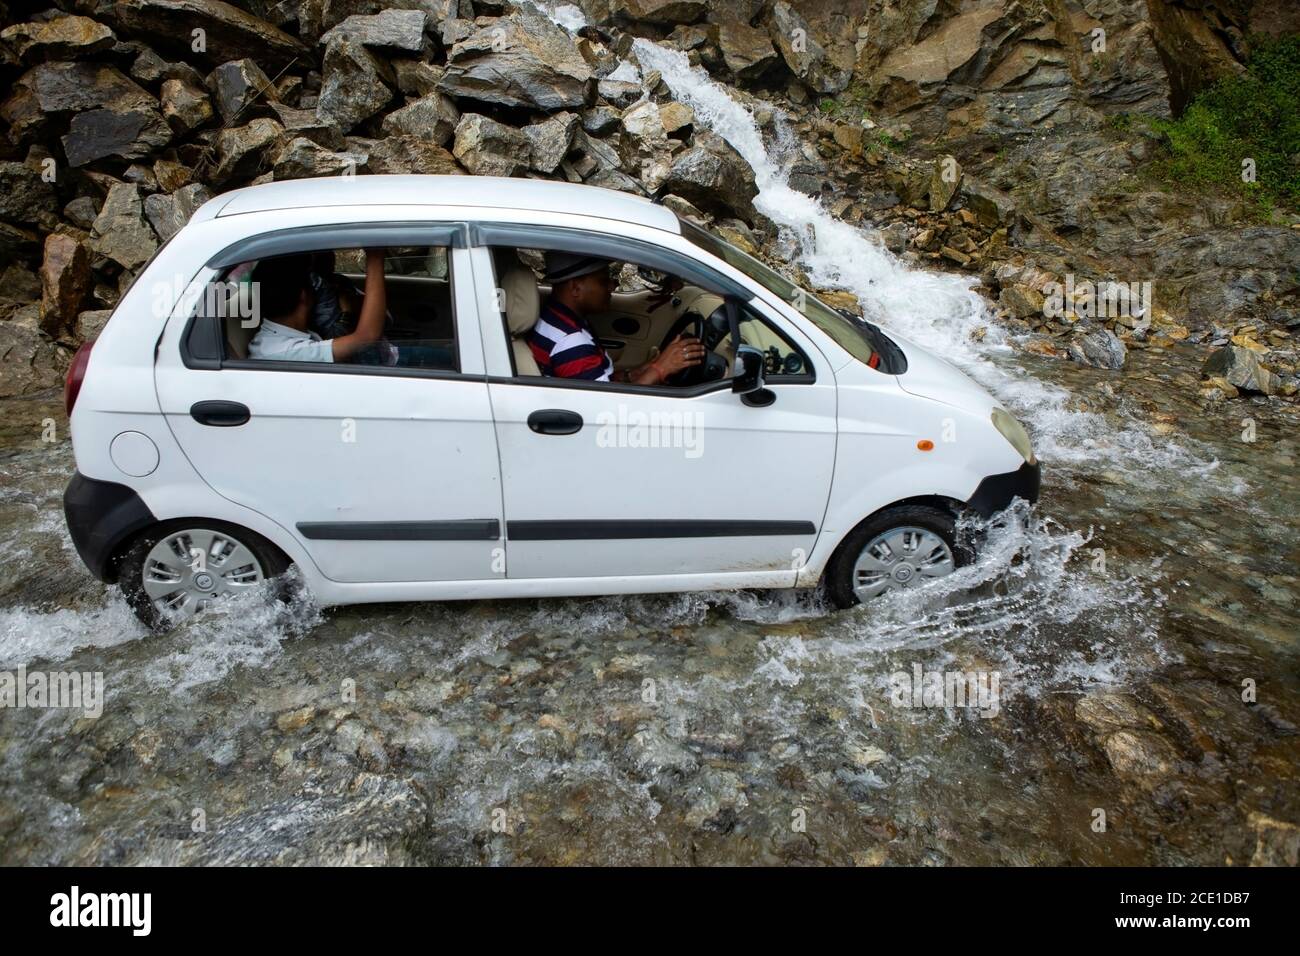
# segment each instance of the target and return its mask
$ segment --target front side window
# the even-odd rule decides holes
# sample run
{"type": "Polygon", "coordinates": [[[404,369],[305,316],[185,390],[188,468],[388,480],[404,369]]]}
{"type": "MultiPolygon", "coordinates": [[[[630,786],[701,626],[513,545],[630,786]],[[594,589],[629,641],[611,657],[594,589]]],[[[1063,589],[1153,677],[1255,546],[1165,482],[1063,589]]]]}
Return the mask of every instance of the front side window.
{"type": "Polygon", "coordinates": [[[221,320],[226,361],[358,366],[455,371],[459,368],[449,249],[432,246],[326,250],[274,256],[235,265],[209,286],[200,307],[221,320]]]}

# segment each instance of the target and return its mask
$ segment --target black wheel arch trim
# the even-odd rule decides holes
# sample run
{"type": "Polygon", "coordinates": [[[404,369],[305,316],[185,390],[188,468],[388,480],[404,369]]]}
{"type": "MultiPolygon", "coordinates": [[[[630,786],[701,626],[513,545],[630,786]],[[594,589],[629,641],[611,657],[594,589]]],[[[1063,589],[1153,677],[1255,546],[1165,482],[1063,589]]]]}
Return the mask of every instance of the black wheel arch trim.
{"type": "Polygon", "coordinates": [[[1007,507],[1016,498],[1021,498],[1032,504],[1038,501],[1040,492],[1041,466],[1037,461],[1032,464],[1026,462],[1016,471],[987,476],[980,482],[972,496],[966,503],[967,508],[984,518],[988,518],[1007,507]]]}
{"type": "Polygon", "coordinates": [[[74,473],[64,493],[64,513],[70,536],[82,561],[96,578],[106,583],[115,583],[116,575],[113,559],[121,544],[143,529],[157,523],[157,519],[134,490],[122,484],[85,477],[79,471],[74,473]]]}

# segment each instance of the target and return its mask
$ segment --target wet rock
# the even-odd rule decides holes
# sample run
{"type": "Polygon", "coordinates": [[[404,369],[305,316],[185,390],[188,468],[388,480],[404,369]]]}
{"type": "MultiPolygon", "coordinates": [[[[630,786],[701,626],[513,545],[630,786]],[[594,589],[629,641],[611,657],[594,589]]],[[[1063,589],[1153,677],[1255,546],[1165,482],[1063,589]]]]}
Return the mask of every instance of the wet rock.
{"type": "Polygon", "coordinates": [[[696,144],[675,157],[662,188],[684,198],[704,211],[717,215],[736,216],[751,223],[754,217],[753,200],[758,192],[753,172],[741,156],[717,135],[696,133],[696,144]]]}
{"type": "Polygon", "coordinates": [[[814,38],[807,22],[789,3],[780,0],[773,5],[768,25],[769,35],[790,70],[811,89],[820,93],[834,93],[844,90],[848,85],[852,74],[832,63],[824,47],[814,38]]]}
{"type": "Polygon", "coordinates": [[[222,64],[216,68],[208,78],[207,83],[215,98],[217,107],[226,125],[230,125],[243,113],[248,120],[255,117],[244,112],[255,102],[265,103],[279,98],[275,86],[261,69],[253,60],[245,58],[222,64]]]}
{"type": "Polygon", "coordinates": [[[617,108],[621,109],[630,105],[640,99],[644,92],[642,84],[638,82],[610,79],[603,79],[597,83],[597,92],[600,99],[617,108]]]}
{"type": "Polygon", "coordinates": [[[120,183],[112,187],[94,223],[89,244],[94,252],[116,262],[129,271],[141,265],[153,254],[158,245],[156,237],[143,218],[143,207],[138,187],[134,184],[120,183]]]}
{"type": "Polygon", "coordinates": [[[152,109],[142,108],[125,112],[108,109],[89,110],[78,114],[72,118],[68,134],[61,138],[68,164],[76,168],[108,157],[129,160],[145,158],[172,140],[172,130],[159,113],[152,109]]]}
{"type": "Polygon", "coordinates": [[[692,126],[695,121],[694,112],[690,107],[676,101],[673,101],[662,106],[659,110],[659,115],[665,134],[671,135],[692,126]]]}
{"type": "Polygon", "coordinates": [[[58,199],[53,184],[45,180],[40,173],[23,163],[15,162],[0,162],[0,220],[15,224],[36,226],[46,230],[53,229],[57,222],[58,199]]]}
{"type": "Polygon", "coordinates": [[[88,295],[92,284],[90,265],[90,251],[87,244],[67,235],[52,232],[46,239],[40,275],[42,290],[42,298],[40,328],[47,334],[56,339],[74,330],[77,315],[88,295]]]}
{"type": "Polygon", "coordinates": [[[155,109],[158,101],[114,67],[97,63],[42,63],[21,76],[14,84],[13,91],[0,105],[0,116],[12,126],[11,139],[22,141],[42,132],[54,117],[91,110],[108,110],[116,113],[129,114],[155,109]]]}
{"type": "Polygon", "coordinates": [[[169,194],[160,193],[148,196],[144,199],[143,205],[146,217],[161,240],[165,241],[175,235],[189,220],[197,209],[213,197],[207,186],[200,183],[193,183],[169,194]]]}
{"type": "Polygon", "coordinates": [[[1068,356],[1073,361],[1096,368],[1107,369],[1118,369],[1124,366],[1127,355],[1127,350],[1123,342],[1108,330],[1100,329],[1085,335],[1076,342],[1071,343],[1068,348],[1068,356]]]}
{"type": "Polygon", "coordinates": [[[258,118],[243,126],[221,130],[214,139],[214,150],[216,161],[210,177],[214,184],[224,185],[236,180],[248,179],[263,171],[277,153],[283,138],[283,128],[274,120],[258,118]]]}
{"type": "Polygon", "coordinates": [[[1258,355],[1252,349],[1231,345],[1217,349],[1209,356],[1202,367],[1202,376],[1208,378],[1221,377],[1239,390],[1264,395],[1275,395],[1279,388],[1279,381],[1276,375],[1261,363],[1258,355]]]}
{"type": "Polygon", "coordinates": [[[480,114],[464,114],[456,129],[453,154],[472,174],[481,175],[512,176],[522,175],[529,165],[531,147],[529,139],[521,132],[480,114]]]}
{"type": "Polygon", "coordinates": [[[932,170],[928,189],[930,210],[935,213],[946,209],[960,186],[963,170],[953,156],[941,156],[935,163],[932,170]]]}
{"type": "Polygon", "coordinates": [[[686,792],[690,805],[685,815],[686,824],[696,828],[710,827],[714,828],[725,827],[735,816],[737,812],[749,805],[741,778],[734,772],[707,767],[693,777],[686,792]]]}
{"type": "Polygon", "coordinates": [[[205,58],[215,64],[247,55],[277,71],[293,61],[307,62],[308,52],[301,42],[263,20],[220,0],[119,0],[112,5],[114,21],[131,33],[151,39],[159,47],[169,44],[205,58]],[[201,30],[202,50],[192,49],[196,39],[195,30],[201,30]]]}
{"type": "Polygon", "coordinates": [[[1097,733],[1106,733],[1121,729],[1159,730],[1163,726],[1152,712],[1129,695],[1111,692],[1098,692],[1085,695],[1078,700],[1075,707],[1075,718],[1097,733]]]}
{"type": "Polygon", "coordinates": [[[393,94],[390,84],[394,82],[391,72],[385,63],[372,54],[359,40],[347,35],[341,35],[332,41],[326,51],[323,66],[323,82],[317,107],[317,111],[322,120],[346,132],[382,109],[391,101],[393,94]]]}
{"type": "Polygon", "coordinates": [[[1251,860],[1251,866],[1278,866],[1295,867],[1300,864],[1300,827],[1293,823],[1276,819],[1258,811],[1252,811],[1247,818],[1247,822],[1256,835],[1256,847],[1251,860]]]}
{"type": "Polygon", "coordinates": [[[530,167],[539,172],[550,174],[554,172],[569,151],[580,119],[576,114],[561,112],[540,123],[532,124],[521,129],[530,144],[530,167]]]}
{"type": "Polygon", "coordinates": [[[717,26],[718,45],[726,67],[739,82],[751,81],[760,77],[778,61],[778,55],[766,31],[753,27],[737,19],[723,19],[717,26]]]}
{"type": "Polygon", "coordinates": [[[483,22],[475,33],[454,45],[449,52],[447,70],[440,87],[447,95],[507,106],[532,107],[549,112],[580,109],[588,102],[593,74],[569,33],[528,6],[509,16],[483,22]]]}
{"type": "Polygon", "coordinates": [[[999,294],[999,304],[1010,311],[1015,317],[1025,319],[1037,319],[1043,317],[1044,297],[1040,291],[1019,284],[1004,285],[999,294]]]}
{"type": "Polygon", "coordinates": [[[452,138],[460,119],[460,113],[451,99],[443,94],[435,91],[427,94],[390,113],[384,118],[381,129],[385,135],[410,135],[425,139],[439,146],[445,146],[452,138]]]}
{"type": "MultiPolygon", "coordinates": [[[[427,140],[411,136],[390,136],[382,140],[372,141],[367,146],[369,157],[367,165],[369,172],[379,174],[402,174],[411,173],[422,174],[463,175],[464,171],[449,151],[427,140]]],[[[353,140],[349,142],[349,149],[355,151],[353,140]]]]}
{"type": "Polygon", "coordinates": [[[699,767],[699,760],[691,750],[656,729],[641,730],[634,734],[629,744],[629,751],[638,770],[643,773],[654,774],[667,771],[682,775],[692,774],[699,767]]]}
{"type": "Polygon", "coordinates": [[[173,131],[183,135],[204,125],[214,117],[214,111],[208,95],[201,89],[183,80],[170,79],[163,82],[161,89],[161,99],[162,115],[173,131]]]}
{"type": "Polygon", "coordinates": [[[345,36],[357,40],[366,46],[383,50],[425,54],[430,43],[425,35],[426,15],[422,10],[393,9],[389,8],[372,15],[352,15],[323,35],[320,41],[321,45],[329,45],[336,37],[345,36]]]}
{"type": "Polygon", "coordinates": [[[56,17],[46,21],[16,24],[0,31],[0,40],[9,45],[20,59],[26,62],[69,59],[92,55],[112,47],[117,39],[111,29],[87,17],[71,15],[56,17]]]}
{"type": "Polygon", "coordinates": [[[1127,729],[1114,732],[1104,739],[1103,748],[1112,768],[1118,776],[1149,787],[1153,787],[1167,780],[1177,769],[1178,755],[1172,746],[1162,737],[1149,731],[1127,729]]]}

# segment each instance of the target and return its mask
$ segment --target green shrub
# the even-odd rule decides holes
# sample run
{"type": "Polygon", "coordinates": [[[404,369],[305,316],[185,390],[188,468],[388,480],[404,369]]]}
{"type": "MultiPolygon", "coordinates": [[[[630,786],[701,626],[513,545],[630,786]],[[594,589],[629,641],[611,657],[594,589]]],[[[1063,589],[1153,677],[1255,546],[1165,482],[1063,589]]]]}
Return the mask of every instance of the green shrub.
{"type": "Polygon", "coordinates": [[[1162,139],[1166,154],[1157,164],[1159,174],[1179,186],[1241,195],[1265,214],[1278,206],[1300,209],[1300,35],[1258,42],[1244,75],[1224,78],[1195,97],[1178,120],[1152,122],[1152,126],[1162,139]],[[1255,160],[1255,183],[1242,182],[1243,160],[1255,160]]]}

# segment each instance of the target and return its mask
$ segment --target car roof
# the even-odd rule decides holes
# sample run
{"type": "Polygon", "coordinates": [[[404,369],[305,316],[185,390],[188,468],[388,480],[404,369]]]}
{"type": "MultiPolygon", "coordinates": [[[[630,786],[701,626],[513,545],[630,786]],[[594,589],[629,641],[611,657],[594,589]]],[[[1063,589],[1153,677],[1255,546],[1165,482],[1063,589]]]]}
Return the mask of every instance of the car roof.
{"type": "Polygon", "coordinates": [[[241,214],[298,208],[385,205],[449,206],[577,214],[636,224],[681,233],[677,217],[664,207],[639,196],[600,187],[533,179],[450,175],[359,175],[348,178],[337,176],[291,180],[247,187],[217,196],[194,213],[193,222],[241,214]]]}

